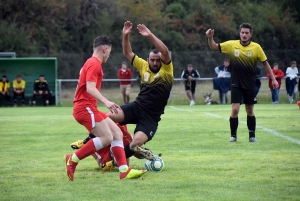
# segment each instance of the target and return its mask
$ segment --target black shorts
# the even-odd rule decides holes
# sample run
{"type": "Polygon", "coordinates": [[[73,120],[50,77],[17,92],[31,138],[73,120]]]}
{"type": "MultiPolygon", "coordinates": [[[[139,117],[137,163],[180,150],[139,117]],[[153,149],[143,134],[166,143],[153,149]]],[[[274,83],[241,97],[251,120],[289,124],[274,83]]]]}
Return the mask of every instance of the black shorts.
{"type": "Polygon", "coordinates": [[[186,82],[185,84],[185,88],[186,92],[188,90],[190,90],[192,94],[195,94],[196,85],[194,82],[194,85],[192,81],[191,86],[188,86],[186,82]]]}
{"type": "Polygon", "coordinates": [[[121,106],[122,111],[123,109],[124,115],[124,122],[120,122],[121,125],[128,124],[136,124],[136,129],[135,127],[134,133],[140,131],[146,134],[149,142],[152,139],[156,132],[157,131],[158,123],[160,120],[160,115],[154,114],[149,111],[142,108],[138,106],[139,105],[135,102],[131,102],[133,103],[126,104],[121,106]]]}
{"type": "Polygon", "coordinates": [[[231,87],[231,103],[238,103],[243,104],[241,103],[248,104],[256,104],[257,102],[255,88],[251,89],[245,89],[237,87],[231,87]]]}

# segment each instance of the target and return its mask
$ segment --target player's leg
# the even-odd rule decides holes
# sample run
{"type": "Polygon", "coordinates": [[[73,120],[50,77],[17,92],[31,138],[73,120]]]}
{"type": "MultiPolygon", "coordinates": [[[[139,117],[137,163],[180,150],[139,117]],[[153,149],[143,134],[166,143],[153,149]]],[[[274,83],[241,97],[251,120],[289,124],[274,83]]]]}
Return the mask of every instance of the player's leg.
{"type": "Polygon", "coordinates": [[[74,173],[77,165],[79,161],[83,159],[111,143],[113,139],[112,134],[109,127],[103,119],[107,118],[105,114],[101,112],[94,108],[87,107],[83,108],[74,109],[73,114],[76,121],[84,126],[97,137],[91,140],[84,146],[73,154],[66,155],[67,174],[72,182],[74,178],[74,173]]]}
{"type": "Polygon", "coordinates": [[[237,130],[239,122],[238,119],[238,115],[239,113],[242,96],[242,92],[240,88],[236,87],[232,87],[231,92],[231,98],[232,108],[230,117],[229,122],[230,120],[230,125],[231,135],[230,142],[236,142],[237,138],[237,130]]]}
{"type": "Polygon", "coordinates": [[[32,105],[35,106],[36,104],[36,100],[37,92],[35,91],[33,91],[32,101],[32,105]]]}
{"type": "Polygon", "coordinates": [[[132,141],[129,145],[125,147],[125,152],[127,157],[128,155],[133,156],[136,152],[142,154],[145,158],[149,160],[153,160],[155,159],[155,155],[148,149],[142,147],[142,145],[146,143],[148,141],[152,140],[156,132],[158,124],[159,118],[154,118],[150,115],[145,112],[143,115],[143,118],[140,119],[138,124],[136,126],[135,130],[135,134],[132,141]]]}
{"type": "Polygon", "coordinates": [[[45,105],[48,106],[49,104],[49,92],[48,91],[44,91],[43,93],[43,97],[45,105]]]}
{"type": "Polygon", "coordinates": [[[130,85],[126,85],[125,93],[126,99],[126,104],[130,102],[130,95],[131,85],[129,84],[130,85]]]}
{"type": "Polygon", "coordinates": [[[247,115],[247,125],[249,133],[249,142],[256,142],[255,134],[256,126],[256,120],[254,112],[254,105],[256,102],[256,91],[254,90],[245,90],[245,91],[243,94],[245,106],[245,108],[247,115]]]}
{"type": "Polygon", "coordinates": [[[10,106],[11,104],[11,98],[9,92],[6,92],[5,95],[6,103],[7,101],[7,106],[10,106]]]}
{"type": "Polygon", "coordinates": [[[17,107],[17,98],[18,94],[14,91],[13,93],[14,107],[17,107]]]}
{"type": "Polygon", "coordinates": [[[25,103],[25,90],[20,94],[21,96],[21,102],[24,107],[25,103]]]}
{"type": "Polygon", "coordinates": [[[123,137],[122,133],[120,129],[110,118],[106,118],[105,120],[107,123],[110,129],[113,136],[113,140],[111,144],[111,151],[115,159],[119,169],[120,175],[120,179],[131,178],[136,178],[140,176],[146,172],[145,170],[135,170],[128,167],[126,158],[124,150],[123,137]]]}
{"type": "Polygon", "coordinates": [[[192,101],[192,105],[195,105],[195,95],[196,87],[196,83],[192,84],[194,83],[191,84],[191,89],[192,101]]]}

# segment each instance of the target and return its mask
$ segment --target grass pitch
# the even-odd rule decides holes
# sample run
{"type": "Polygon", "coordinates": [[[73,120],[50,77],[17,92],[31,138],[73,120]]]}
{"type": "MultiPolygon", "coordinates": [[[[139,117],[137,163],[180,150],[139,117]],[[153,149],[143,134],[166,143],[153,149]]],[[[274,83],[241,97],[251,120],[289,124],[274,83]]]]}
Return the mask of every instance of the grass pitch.
{"type": "MultiPolygon", "coordinates": [[[[230,133],[228,120],[231,109],[230,105],[197,105],[193,107],[185,106],[167,106],[154,139],[145,145],[157,154],[161,152],[165,165],[163,172],[148,172],[139,179],[120,181],[118,171],[104,172],[99,170],[94,159],[90,157],[81,161],[76,170],[74,182],[68,181],[63,160],[64,153],[73,153],[70,147],[71,142],[86,137],[87,131],[72,118],[72,107],[0,108],[0,154],[1,158],[0,169],[0,200],[32,200],[63,200],[76,200],[81,201],[90,200],[185,200],[300,200],[300,111],[295,104],[266,105],[258,104],[254,107],[257,120],[257,143],[249,143],[244,106],[242,105],[239,117],[238,143],[229,143],[230,133]]],[[[133,168],[143,168],[144,161],[132,157],[131,164],[133,168]]],[[[129,130],[133,132],[134,126],[129,125],[129,130]]]]}

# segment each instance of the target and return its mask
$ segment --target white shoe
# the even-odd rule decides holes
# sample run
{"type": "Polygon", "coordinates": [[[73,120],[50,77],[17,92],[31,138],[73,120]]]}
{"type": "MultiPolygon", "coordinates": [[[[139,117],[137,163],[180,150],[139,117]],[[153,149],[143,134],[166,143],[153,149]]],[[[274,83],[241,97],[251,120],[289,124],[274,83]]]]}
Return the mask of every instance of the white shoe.
{"type": "Polygon", "coordinates": [[[195,105],[195,101],[191,100],[190,102],[190,106],[195,105]]]}

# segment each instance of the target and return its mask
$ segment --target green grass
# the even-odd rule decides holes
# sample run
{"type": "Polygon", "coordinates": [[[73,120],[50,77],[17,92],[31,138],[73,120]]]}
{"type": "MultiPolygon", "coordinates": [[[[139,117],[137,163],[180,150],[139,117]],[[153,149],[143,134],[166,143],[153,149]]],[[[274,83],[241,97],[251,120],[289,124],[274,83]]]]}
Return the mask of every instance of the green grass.
{"type": "MultiPolygon", "coordinates": [[[[14,201],[21,200],[56,200],[79,200],[165,200],[258,200],[300,200],[300,111],[295,104],[266,105],[258,103],[255,107],[255,113],[257,117],[257,143],[249,143],[244,105],[242,105],[239,118],[238,143],[229,143],[229,124],[228,120],[231,109],[230,105],[197,105],[193,107],[185,106],[167,106],[154,139],[145,145],[157,154],[161,153],[166,166],[162,172],[148,172],[140,178],[135,180],[119,180],[119,175],[117,171],[103,172],[97,168],[95,161],[90,157],[81,161],[76,170],[74,182],[68,181],[63,160],[63,154],[73,152],[69,146],[71,142],[85,137],[87,133],[83,126],[77,124],[73,118],[71,107],[0,108],[0,154],[1,158],[0,169],[0,200],[14,201]]],[[[131,166],[135,168],[143,168],[144,161],[132,157],[131,166]]],[[[129,130],[133,132],[134,126],[129,124],[129,130]]]]}

